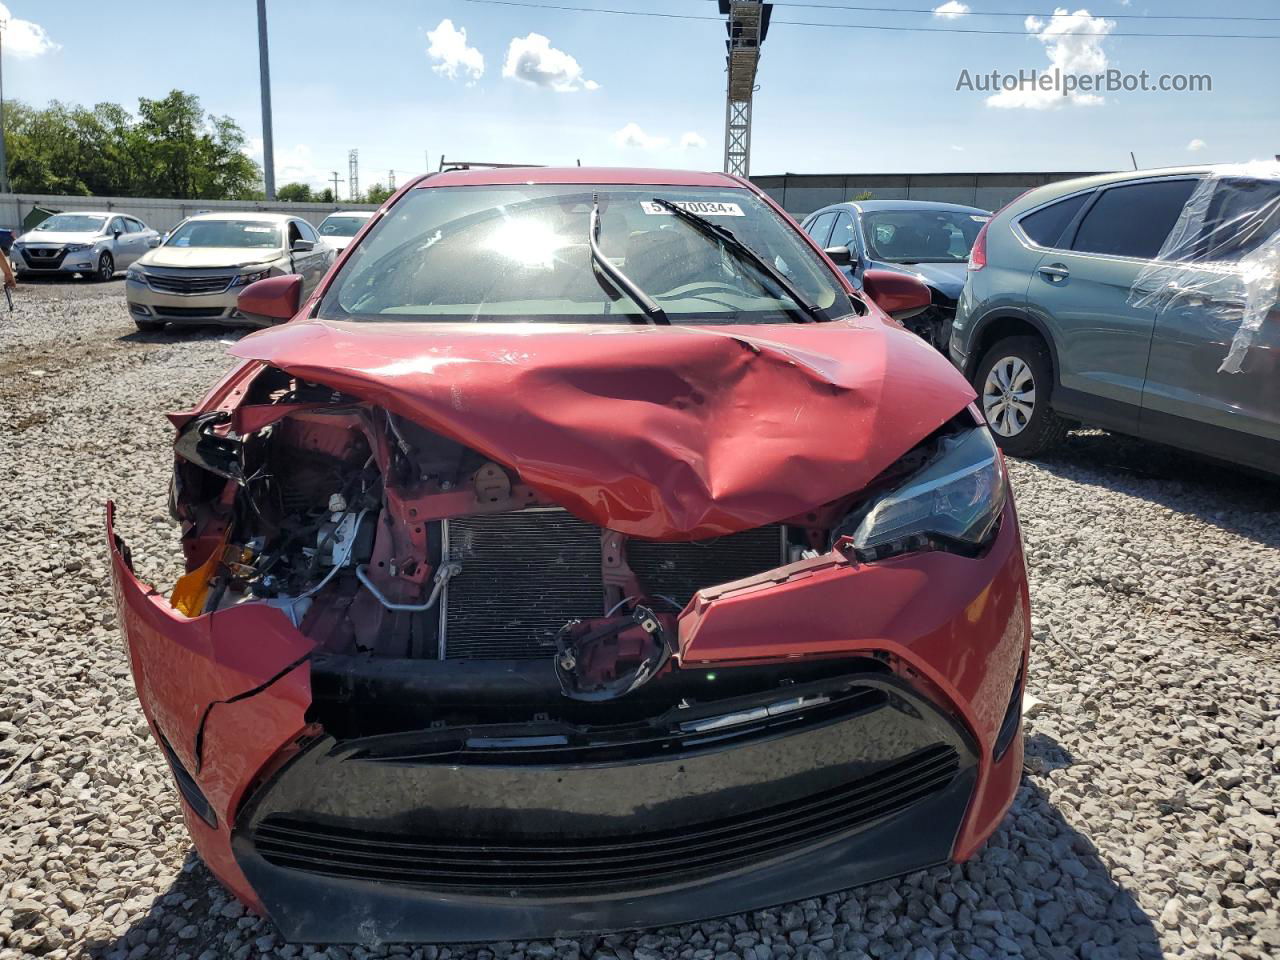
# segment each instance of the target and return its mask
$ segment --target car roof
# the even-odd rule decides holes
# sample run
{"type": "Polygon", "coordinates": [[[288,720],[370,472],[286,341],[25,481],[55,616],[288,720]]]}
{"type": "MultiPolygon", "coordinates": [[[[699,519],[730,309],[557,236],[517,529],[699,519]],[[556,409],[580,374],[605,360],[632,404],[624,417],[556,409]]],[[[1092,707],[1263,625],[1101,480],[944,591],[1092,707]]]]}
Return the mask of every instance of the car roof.
{"type": "Polygon", "coordinates": [[[537,167],[481,168],[449,171],[427,175],[415,184],[416,188],[431,187],[524,184],[595,184],[628,185],[699,186],[754,189],[739,179],[723,173],[644,168],[597,167],[537,167]]]}
{"type": "Polygon", "coordinates": [[[109,217],[117,215],[126,215],[115,212],[87,210],[65,210],[54,213],[53,216],[63,215],[80,216],[109,217]]]}
{"type": "Polygon", "coordinates": [[[849,201],[829,205],[813,212],[818,213],[841,209],[849,209],[860,212],[909,211],[913,210],[924,211],[928,210],[957,212],[971,214],[989,214],[989,210],[972,206],[937,201],[893,199],[883,200],[849,201]]]}
{"type": "Polygon", "coordinates": [[[336,216],[371,218],[378,211],[364,210],[336,210],[326,214],[325,219],[336,216]]]}
{"type": "Polygon", "coordinates": [[[238,211],[236,212],[212,212],[192,215],[186,219],[190,221],[211,221],[246,220],[267,221],[281,223],[295,219],[302,219],[297,215],[257,211],[238,211]]]}

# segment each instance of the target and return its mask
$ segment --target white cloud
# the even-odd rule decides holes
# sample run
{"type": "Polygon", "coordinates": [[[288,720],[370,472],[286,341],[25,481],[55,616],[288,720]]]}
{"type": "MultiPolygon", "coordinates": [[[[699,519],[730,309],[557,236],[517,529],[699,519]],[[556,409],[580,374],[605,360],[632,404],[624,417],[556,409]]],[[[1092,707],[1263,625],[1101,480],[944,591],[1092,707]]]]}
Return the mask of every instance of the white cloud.
{"type": "Polygon", "coordinates": [[[13,18],[7,6],[0,2],[0,23],[3,29],[3,50],[5,54],[21,58],[32,58],[60,49],[60,45],[52,41],[43,27],[32,21],[13,18]]]}
{"type": "MultiPolygon", "coordinates": [[[[1048,73],[1056,69],[1062,74],[1093,75],[1103,73],[1108,67],[1108,58],[1102,45],[1106,37],[1116,26],[1115,21],[1093,16],[1084,8],[1070,14],[1066,8],[1057,8],[1047,21],[1035,16],[1027,17],[1024,24],[1027,32],[1044,45],[1049,60],[1048,73]]],[[[1064,97],[1058,89],[1027,88],[1000,91],[985,99],[989,106],[1003,108],[1049,109],[1065,105],[1093,106],[1103,104],[1103,98],[1093,93],[1074,92],[1064,97]]]]}
{"type": "Polygon", "coordinates": [[[638,149],[651,151],[663,149],[670,144],[670,140],[664,136],[647,134],[636,122],[630,122],[613,134],[614,143],[620,148],[638,149]]]}
{"type": "Polygon", "coordinates": [[[705,138],[696,132],[692,131],[688,131],[682,134],[679,142],[681,149],[701,149],[707,147],[707,142],[705,138]]]}
{"type": "Polygon", "coordinates": [[[511,39],[503,68],[503,77],[563,93],[599,89],[599,84],[583,77],[582,68],[573,56],[551,46],[547,36],[531,32],[525,37],[511,39]]]}
{"type": "Polygon", "coordinates": [[[451,80],[457,80],[461,74],[468,77],[468,86],[481,78],[484,72],[484,60],[482,54],[474,47],[468,46],[465,28],[455,27],[450,18],[444,18],[434,30],[427,31],[426,35],[429,42],[426,54],[437,63],[432,67],[432,71],[451,80]]]}
{"type": "MultiPolygon", "coordinates": [[[[282,149],[278,144],[273,152],[277,187],[296,182],[306,184],[316,190],[332,188],[331,171],[318,166],[310,146],[300,143],[282,149]]],[[[261,166],[263,162],[263,141],[261,137],[252,137],[242,151],[261,166]]],[[[339,196],[345,196],[346,184],[341,182],[338,189],[339,196]]]]}
{"type": "Polygon", "coordinates": [[[957,152],[964,152],[966,148],[963,146],[957,144],[953,144],[949,146],[951,150],[957,152]]]}
{"type": "Polygon", "coordinates": [[[1197,152],[1206,148],[1207,144],[1205,140],[1199,138],[1195,138],[1188,143],[1186,149],[1192,152],[1197,152]]]}
{"type": "Polygon", "coordinates": [[[932,12],[936,16],[949,19],[956,19],[968,13],[970,9],[967,4],[963,3],[958,0],[948,0],[939,6],[935,7],[932,12]]]}

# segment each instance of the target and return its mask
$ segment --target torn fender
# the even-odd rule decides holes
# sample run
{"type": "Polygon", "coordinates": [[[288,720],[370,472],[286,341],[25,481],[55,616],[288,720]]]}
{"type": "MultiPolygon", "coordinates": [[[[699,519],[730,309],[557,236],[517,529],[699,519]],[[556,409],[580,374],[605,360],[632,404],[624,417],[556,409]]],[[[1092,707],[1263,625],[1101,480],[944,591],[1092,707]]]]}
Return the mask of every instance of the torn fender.
{"type": "Polygon", "coordinates": [[[518,471],[525,483],[586,521],[633,536],[657,539],[703,539],[791,518],[859,490],[910,448],[972,401],[975,393],[948,362],[919,339],[877,314],[823,324],[641,327],[616,325],[297,321],[240,340],[230,351],[381,405],[518,471]]]}

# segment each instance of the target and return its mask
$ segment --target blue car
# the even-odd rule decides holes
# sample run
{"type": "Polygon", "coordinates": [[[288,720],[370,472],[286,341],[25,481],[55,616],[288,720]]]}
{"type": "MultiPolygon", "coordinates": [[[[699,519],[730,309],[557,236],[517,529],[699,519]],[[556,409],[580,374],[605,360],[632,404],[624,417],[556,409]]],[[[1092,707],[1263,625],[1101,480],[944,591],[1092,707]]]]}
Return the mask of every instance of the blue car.
{"type": "Polygon", "coordinates": [[[809,215],[801,225],[860,288],[863,273],[869,268],[893,270],[913,275],[925,283],[932,291],[933,305],[917,315],[904,319],[903,324],[945,354],[956,308],[965,281],[967,260],[976,236],[991,216],[989,211],[962,205],[925,201],[899,200],[868,200],[832,204],[809,215]]]}

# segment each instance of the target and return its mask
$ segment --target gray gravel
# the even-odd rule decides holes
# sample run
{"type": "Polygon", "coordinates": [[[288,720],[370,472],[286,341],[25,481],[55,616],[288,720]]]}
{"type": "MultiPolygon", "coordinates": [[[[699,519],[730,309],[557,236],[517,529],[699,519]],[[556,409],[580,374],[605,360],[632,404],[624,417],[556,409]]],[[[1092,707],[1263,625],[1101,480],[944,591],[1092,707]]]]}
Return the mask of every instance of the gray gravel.
{"type": "Polygon", "coordinates": [[[141,575],[167,587],[178,571],[175,531],[165,512],[170,433],[162,412],[188,407],[229,365],[221,331],[142,336],[133,333],[118,282],[24,285],[16,314],[0,314],[0,644],[0,957],[214,958],[411,955],[429,960],[794,960],[960,957],[1280,957],[1280,789],[1280,495],[1275,484],[1123,438],[1078,432],[1052,461],[1012,465],[1030,553],[1035,629],[1030,688],[1045,704],[1028,723],[1028,769],[1011,815],[977,859],[961,867],[933,869],[865,889],[696,925],[609,937],[449,948],[419,945],[315,949],[282,943],[267,921],[243,914],[191,852],[166,768],[142,721],[111,608],[102,532],[104,499],[114,496],[141,575]]]}

